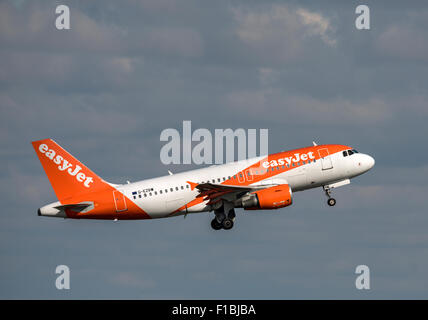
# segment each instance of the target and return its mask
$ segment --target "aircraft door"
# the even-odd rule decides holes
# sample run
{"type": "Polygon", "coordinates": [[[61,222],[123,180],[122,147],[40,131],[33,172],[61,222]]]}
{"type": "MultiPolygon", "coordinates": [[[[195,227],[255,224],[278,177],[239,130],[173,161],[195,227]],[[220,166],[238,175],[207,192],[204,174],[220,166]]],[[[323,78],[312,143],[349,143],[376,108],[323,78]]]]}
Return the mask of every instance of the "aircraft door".
{"type": "Polygon", "coordinates": [[[245,182],[245,178],[243,170],[242,172],[241,170],[238,174],[237,172],[237,176],[239,183],[243,183],[245,182]]]}
{"type": "Polygon", "coordinates": [[[128,210],[127,209],[126,201],[123,189],[121,189],[113,191],[113,197],[115,205],[116,211],[116,212],[120,212],[128,210]]]}
{"type": "Polygon", "coordinates": [[[322,149],[318,150],[318,153],[321,159],[322,166],[322,170],[326,170],[334,168],[333,167],[331,156],[327,148],[322,149]]]}
{"type": "Polygon", "coordinates": [[[251,182],[253,179],[253,174],[251,169],[247,169],[245,172],[245,176],[248,182],[251,182]]]}

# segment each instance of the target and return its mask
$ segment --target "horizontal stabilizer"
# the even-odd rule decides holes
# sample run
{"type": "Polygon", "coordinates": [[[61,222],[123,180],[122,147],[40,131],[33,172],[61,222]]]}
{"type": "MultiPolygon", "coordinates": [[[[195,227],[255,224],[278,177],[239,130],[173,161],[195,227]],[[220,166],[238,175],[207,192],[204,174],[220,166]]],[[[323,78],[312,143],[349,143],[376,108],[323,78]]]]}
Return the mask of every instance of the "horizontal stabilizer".
{"type": "Polygon", "coordinates": [[[80,203],[78,204],[68,204],[55,206],[56,209],[61,210],[70,209],[74,211],[81,211],[87,208],[93,204],[89,203],[80,203]]]}
{"type": "Polygon", "coordinates": [[[86,202],[71,204],[63,204],[59,201],[52,203],[47,205],[43,207],[38,210],[38,215],[41,216],[60,217],[65,218],[67,217],[66,210],[71,210],[75,212],[84,213],[89,211],[94,208],[94,202],[86,202]]]}

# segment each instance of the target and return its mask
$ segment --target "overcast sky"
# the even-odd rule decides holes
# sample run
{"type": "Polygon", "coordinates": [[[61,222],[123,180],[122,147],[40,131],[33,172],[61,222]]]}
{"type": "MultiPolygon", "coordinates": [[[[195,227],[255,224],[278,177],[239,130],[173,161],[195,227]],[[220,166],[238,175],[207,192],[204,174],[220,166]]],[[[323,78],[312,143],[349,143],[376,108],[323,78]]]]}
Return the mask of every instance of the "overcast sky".
{"type": "Polygon", "coordinates": [[[61,299],[111,298],[115,299],[210,298],[243,299],[330,298],[335,299],[428,298],[428,225],[427,200],[428,152],[426,147],[428,106],[428,7],[425,1],[186,1],[182,0],[116,1],[13,1],[1,0],[0,8],[0,190],[2,207],[0,218],[0,298],[61,299]],[[349,145],[376,158],[376,165],[370,172],[353,180],[350,185],[334,190],[337,206],[329,208],[321,189],[295,193],[293,206],[274,211],[237,212],[235,227],[230,231],[213,231],[209,226],[213,213],[148,221],[87,221],[37,217],[38,208],[57,199],[30,143],[37,139],[52,138],[107,181],[122,183],[187,170],[196,165],[164,166],[160,160],[160,132],[167,128],[181,129],[183,120],[191,120],[193,129],[269,128],[269,151],[273,152],[311,145],[312,141],[349,145]],[[66,3],[71,9],[71,30],[58,31],[55,27],[55,7],[66,3]],[[355,8],[359,3],[370,6],[371,30],[362,31],[355,28],[355,8]],[[363,264],[369,266],[371,273],[371,290],[362,291],[355,289],[355,267],[363,264]],[[64,264],[71,269],[71,289],[60,291],[55,288],[55,266],[64,264]]]}

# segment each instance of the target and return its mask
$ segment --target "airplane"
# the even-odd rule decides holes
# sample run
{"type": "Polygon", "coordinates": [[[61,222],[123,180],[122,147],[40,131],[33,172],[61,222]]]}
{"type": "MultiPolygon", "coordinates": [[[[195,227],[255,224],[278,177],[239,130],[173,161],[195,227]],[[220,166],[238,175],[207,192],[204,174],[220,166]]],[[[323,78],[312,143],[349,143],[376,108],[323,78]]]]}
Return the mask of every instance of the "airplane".
{"type": "Polygon", "coordinates": [[[332,144],[318,145],[314,142],[311,146],[224,164],[173,174],[126,184],[115,184],[105,181],[51,139],[31,142],[59,201],[44,206],[38,209],[38,216],[57,217],[76,219],[103,219],[112,220],[151,219],[173,217],[191,213],[214,212],[214,218],[211,222],[211,227],[215,230],[229,230],[234,226],[235,216],[235,208],[242,208],[246,210],[272,210],[286,207],[292,205],[294,192],[321,187],[328,198],[327,205],[334,206],[337,202],[331,195],[333,189],[350,183],[350,179],[369,171],[375,164],[373,157],[363,154],[348,146],[332,144]]]}

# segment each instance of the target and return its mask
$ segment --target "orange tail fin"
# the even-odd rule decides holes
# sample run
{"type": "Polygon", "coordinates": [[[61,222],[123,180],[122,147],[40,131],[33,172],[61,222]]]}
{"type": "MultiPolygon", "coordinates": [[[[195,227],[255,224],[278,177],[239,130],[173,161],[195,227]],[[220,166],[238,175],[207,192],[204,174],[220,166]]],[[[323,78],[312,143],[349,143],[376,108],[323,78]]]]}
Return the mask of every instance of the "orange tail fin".
{"type": "Polygon", "coordinates": [[[79,194],[96,192],[106,188],[109,184],[102,179],[87,167],[51,139],[45,139],[32,142],[32,144],[58,199],[61,201],[79,194]]]}

